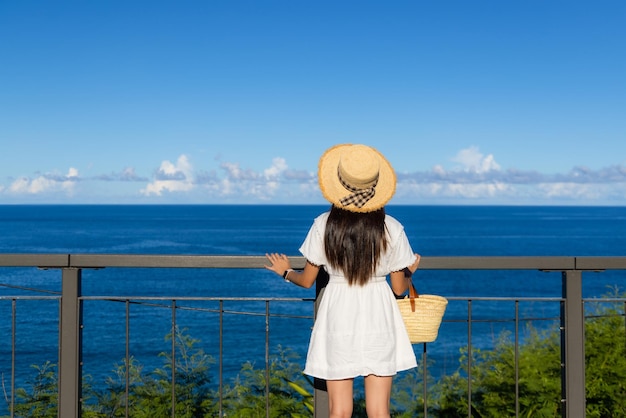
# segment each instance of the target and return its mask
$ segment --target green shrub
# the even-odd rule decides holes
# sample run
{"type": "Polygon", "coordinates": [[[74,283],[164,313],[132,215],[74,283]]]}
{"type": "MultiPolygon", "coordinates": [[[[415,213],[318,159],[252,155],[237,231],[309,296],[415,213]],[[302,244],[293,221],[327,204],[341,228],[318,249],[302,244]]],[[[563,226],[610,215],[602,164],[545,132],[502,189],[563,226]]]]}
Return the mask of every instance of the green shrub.
{"type": "Polygon", "coordinates": [[[601,302],[599,303],[587,303],[590,312],[586,313],[585,340],[585,357],[586,369],[585,373],[586,387],[586,403],[587,417],[591,418],[610,417],[626,417],[626,326],[624,314],[625,302],[601,302]]]}
{"type": "MultiPolygon", "coordinates": [[[[301,366],[295,362],[298,357],[292,350],[285,350],[279,346],[277,355],[271,358],[269,364],[269,401],[271,417],[307,417],[312,416],[313,408],[312,382],[310,378],[302,374],[301,366]]],[[[234,380],[233,384],[224,389],[224,404],[227,416],[248,417],[266,416],[266,374],[265,365],[257,369],[253,363],[248,362],[243,365],[239,374],[234,380]]]]}
{"type": "MultiPolygon", "coordinates": [[[[519,417],[561,417],[561,364],[560,333],[557,325],[541,332],[529,325],[516,353],[511,333],[502,333],[492,350],[472,350],[471,375],[468,370],[468,350],[461,349],[458,370],[435,381],[428,375],[428,414],[436,418],[467,416],[469,407],[473,417],[515,417],[516,361],[518,366],[519,417]],[[467,375],[471,376],[471,403],[468,407],[469,395],[467,375]]],[[[93,388],[87,375],[83,381],[83,418],[125,417],[127,408],[130,416],[141,418],[171,417],[172,399],[172,368],[175,367],[175,415],[179,418],[199,418],[219,416],[219,397],[210,378],[210,368],[215,360],[198,347],[199,341],[188,336],[185,330],[176,329],[174,335],[165,336],[170,342],[173,337],[176,355],[174,364],[170,353],[161,353],[162,366],[148,372],[134,358],[115,366],[104,388],[93,388]]],[[[586,304],[585,340],[586,382],[586,411],[589,418],[626,417],[626,328],[623,302],[600,301],[586,304]]],[[[265,417],[266,403],[269,399],[271,417],[313,417],[313,385],[311,379],[302,374],[297,354],[279,346],[276,354],[269,359],[269,393],[266,394],[266,375],[265,364],[258,368],[251,362],[244,363],[238,375],[223,388],[222,411],[228,417],[265,417]]],[[[47,362],[40,366],[34,366],[35,376],[15,392],[14,418],[57,418],[57,365],[47,362]]],[[[420,368],[403,373],[394,380],[392,417],[422,416],[424,406],[422,373],[420,368]]],[[[365,417],[365,401],[358,392],[353,417],[365,417]]],[[[9,404],[9,397],[5,392],[5,401],[9,404]]]]}

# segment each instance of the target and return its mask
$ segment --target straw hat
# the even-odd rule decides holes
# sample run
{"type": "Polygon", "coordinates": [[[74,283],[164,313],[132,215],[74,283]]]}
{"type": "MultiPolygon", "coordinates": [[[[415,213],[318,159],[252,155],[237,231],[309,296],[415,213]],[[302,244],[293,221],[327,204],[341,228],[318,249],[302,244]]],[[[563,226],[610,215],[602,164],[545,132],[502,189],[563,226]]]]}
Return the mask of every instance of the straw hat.
{"type": "Polygon", "coordinates": [[[318,169],[318,178],[320,188],[324,197],[335,206],[354,212],[370,212],[382,208],[391,198],[395,192],[396,178],[393,168],[384,156],[372,147],[359,144],[341,144],[330,148],[320,158],[318,169]]]}

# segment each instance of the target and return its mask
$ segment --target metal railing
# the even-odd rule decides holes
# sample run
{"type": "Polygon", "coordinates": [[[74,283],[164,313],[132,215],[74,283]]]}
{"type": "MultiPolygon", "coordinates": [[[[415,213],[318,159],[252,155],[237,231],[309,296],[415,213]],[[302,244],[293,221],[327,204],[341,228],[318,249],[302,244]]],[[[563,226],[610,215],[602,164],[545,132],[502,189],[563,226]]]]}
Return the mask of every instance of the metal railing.
{"type": "MultiPolygon", "coordinates": [[[[215,269],[262,269],[266,261],[264,256],[215,256],[145,255],[62,254],[0,254],[0,267],[36,267],[42,269],[58,269],[61,273],[61,294],[59,299],[58,412],[61,418],[77,418],[81,416],[82,362],[82,319],[84,298],[81,291],[83,270],[109,268],[192,268],[215,269]]],[[[561,272],[562,297],[554,300],[560,303],[560,316],[562,375],[562,416],[569,418],[585,417],[585,361],[584,314],[582,284],[583,271],[626,270],[626,257],[423,257],[420,266],[420,270],[533,270],[561,272]]],[[[315,418],[328,417],[327,400],[323,382],[315,380],[315,418]]],[[[469,301],[468,314],[468,345],[471,350],[471,301],[469,301]]],[[[302,268],[305,261],[302,257],[293,257],[293,268],[302,268]]],[[[324,282],[318,279],[316,295],[323,291],[324,282]]],[[[171,298],[175,314],[177,297],[171,298]]],[[[471,404],[471,389],[469,392],[468,404],[471,404]]],[[[424,399],[426,399],[426,390],[424,386],[424,399]]],[[[426,404],[423,413],[427,415],[426,404]]]]}

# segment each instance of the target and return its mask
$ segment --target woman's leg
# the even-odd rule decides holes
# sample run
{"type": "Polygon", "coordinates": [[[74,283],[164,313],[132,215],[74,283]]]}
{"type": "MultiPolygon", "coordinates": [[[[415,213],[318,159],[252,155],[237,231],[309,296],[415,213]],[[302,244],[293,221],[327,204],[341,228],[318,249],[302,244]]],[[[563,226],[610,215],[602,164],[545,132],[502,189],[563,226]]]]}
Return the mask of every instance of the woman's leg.
{"type": "Polygon", "coordinates": [[[390,411],[389,409],[392,383],[392,376],[383,376],[369,375],[364,378],[366,405],[366,409],[368,418],[390,418],[390,411]]]}
{"type": "Polygon", "coordinates": [[[344,380],[328,380],[326,381],[329,400],[329,406],[330,418],[351,418],[353,407],[353,383],[354,379],[346,379],[344,380]]]}

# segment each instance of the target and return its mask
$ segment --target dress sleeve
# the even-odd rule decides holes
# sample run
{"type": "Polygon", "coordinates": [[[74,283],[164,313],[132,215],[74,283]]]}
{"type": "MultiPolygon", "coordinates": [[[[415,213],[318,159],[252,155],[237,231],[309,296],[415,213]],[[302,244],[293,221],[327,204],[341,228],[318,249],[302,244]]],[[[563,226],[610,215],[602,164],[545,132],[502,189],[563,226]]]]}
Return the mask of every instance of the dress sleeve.
{"type": "Polygon", "coordinates": [[[299,249],[300,253],[310,262],[319,266],[327,264],[324,250],[323,235],[327,216],[322,215],[315,219],[303,243],[299,249]]]}
{"type": "Polygon", "coordinates": [[[391,247],[388,254],[388,261],[387,266],[389,271],[399,271],[410,265],[414,262],[416,257],[407,237],[403,227],[398,221],[390,217],[388,220],[388,230],[391,247]]]}

